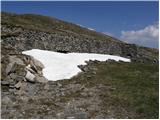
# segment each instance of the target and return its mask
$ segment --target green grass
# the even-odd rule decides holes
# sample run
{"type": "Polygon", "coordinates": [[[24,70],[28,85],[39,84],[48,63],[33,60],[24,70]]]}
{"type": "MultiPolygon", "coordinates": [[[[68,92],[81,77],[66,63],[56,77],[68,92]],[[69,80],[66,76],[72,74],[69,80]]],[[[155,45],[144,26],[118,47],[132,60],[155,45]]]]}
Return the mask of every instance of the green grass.
{"type": "MultiPolygon", "coordinates": [[[[106,111],[107,111],[109,107],[113,107],[117,112],[117,114],[123,114],[122,109],[123,108],[127,111],[132,114],[131,118],[158,118],[159,108],[158,110],[159,102],[159,76],[158,65],[156,64],[152,64],[132,63],[116,63],[112,62],[114,63],[103,63],[92,66],[97,68],[97,70],[95,70],[96,74],[95,76],[92,71],[85,73],[83,73],[76,77],[75,77],[69,81],[75,80],[79,83],[84,84],[88,87],[91,87],[100,84],[102,84],[115,89],[110,89],[108,95],[108,91],[101,91],[105,93],[101,97],[103,101],[103,105],[106,111]],[[88,78],[87,77],[87,76],[92,76],[88,78]]],[[[67,81],[63,81],[66,83],[67,85],[67,81]]],[[[117,117],[121,119],[121,116],[117,117]]]]}

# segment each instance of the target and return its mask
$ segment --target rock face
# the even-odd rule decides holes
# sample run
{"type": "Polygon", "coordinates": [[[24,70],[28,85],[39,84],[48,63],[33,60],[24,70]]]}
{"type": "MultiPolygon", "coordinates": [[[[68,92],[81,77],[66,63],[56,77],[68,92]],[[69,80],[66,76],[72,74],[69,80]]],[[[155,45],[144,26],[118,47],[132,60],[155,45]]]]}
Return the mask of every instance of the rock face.
{"type": "Polygon", "coordinates": [[[46,16],[26,15],[21,15],[2,13],[2,24],[1,28],[2,34],[2,45],[7,46],[11,46],[15,48],[19,51],[29,50],[34,48],[35,49],[39,49],[55,51],[67,53],[68,52],[80,52],[93,53],[110,54],[117,55],[130,58],[134,61],[147,62],[145,61],[158,62],[158,51],[159,50],[142,47],[132,44],[128,44],[118,40],[115,38],[93,31],[68,23],[55,19],[47,18],[46,16]],[[23,20],[29,22],[23,24],[23,20]],[[45,24],[44,26],[44,22],[46,22],[45,24]],[[36,20],[39,19],[39,21],[36,20]],[[54,26],[52,27],[49,26],[54,26]]]}
{"type": "MultiPolygon", "coordinates": [[[[27,81],[30,82],[45,82],[49,81],[44,77],[43,78],[42,69],[44,68],[43,64],[36,60],[34,58],[29,56],[17,53],[13,54],[8,54],[2,54],[3,57],[1,61],[2,70],[1,83],[2,85],[6,85],[12,88],[20,89],[23,83],[27,81]],[[36,61],[36,64],[35,62],[36,61]]],[[[13,52],[12,50],[11,52],[13,52]]]]}

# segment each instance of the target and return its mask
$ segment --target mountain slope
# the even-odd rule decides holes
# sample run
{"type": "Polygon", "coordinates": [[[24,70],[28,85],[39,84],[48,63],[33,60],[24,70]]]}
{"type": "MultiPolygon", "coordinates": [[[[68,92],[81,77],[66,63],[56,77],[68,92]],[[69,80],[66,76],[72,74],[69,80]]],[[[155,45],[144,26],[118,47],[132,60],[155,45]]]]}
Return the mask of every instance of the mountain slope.
{"type": "MultiPolygon", "coordinates": [[[[110,36],[100,33],[96,32],[97,31],[92,31],[86,28],[78,26],[78,25],[71,23],[56,19],[57,18],[53,18],[45,16],[32,14],[23,14],[21,15],[13,14],[2,12],[2,24],[9,24],[18,26],[22,26],[22,27],[31,29],[38,30],[46,32],[54,33],[55,31],[58,32],[67,32],[72,33],[89,36],[96,37],[97,39],[101,39],[111,38],[109,39],[113,40],[116,38],[113,38],[110,36]]],[[[115,42],[121,42],[116,40],[115,42]]]]}
{"type": "MultiPolygon", "coordinates": [[[[150,118],[157,119],[159,111],[158,107],[159,101],[159,89],[158,50],[139,46],[132,44],[127,44],[112,37],[78,26],[74,24],[62,21],[57,19],[39,15],[27,14],[21,15],[2,12],[1,39],[1,105],[1,115],[3,119],[9,118],[13,119],[22,118],[30,119],[43,118],[47,119],[66,118],[70,119],[73,118],[77,119],[81,118],[95,118],[99,119],[104,118],[108,119],[113,118],[127,118],[144,118],[148,119],[150,118]],[[88,64],[78,66],[83,72],[69,79],[54,81],[49,81],[44,77],[44,73],[43,71],[45,66],[39,61],[31,56],[22,54],[23,51],[32,49],[37,49],[55,51],[64,53],[77,52],[111,54],[129,58],[131,59],[131,63],[125,63],[121,61],[117,62],[109,60],[103,62],[90,60],[86,62],[88,64]]],[[[59,63],[58,58],[51,58],[48,60],[56,59],[59,65],[64,65],[63,68],[65,68],[64,62],[59,63]]],[[[56,70],[56,72],[62,72],[62,70],[56,70]]],[[[72,73],[69,69],[67,72],[72,73]]],[[[49,57],[45,57],[45,61],[49,57]]],[[[73,60],[71,56],[69,58],[73,60]]]]}
{"type": "Polygon", "coordinates": [[[101,33],[87,29],[71,23],[66,22],[53,18],[40,15],[28,14],[19,15],[15,14],[8,13],[2,12],[2,44],[7,44],[12,46],[16,48],[21,51],[30,49],[35,48],[47,50],[57,51],[78,52],[98,53],[107,54],[119,55],[120,56],[128,57],[134,60],[141,61],[145,61],[158,62],[158,50],[144,47],[142,47],[132,44],[128,44],[118,40],[117,39],[101,33]]]}

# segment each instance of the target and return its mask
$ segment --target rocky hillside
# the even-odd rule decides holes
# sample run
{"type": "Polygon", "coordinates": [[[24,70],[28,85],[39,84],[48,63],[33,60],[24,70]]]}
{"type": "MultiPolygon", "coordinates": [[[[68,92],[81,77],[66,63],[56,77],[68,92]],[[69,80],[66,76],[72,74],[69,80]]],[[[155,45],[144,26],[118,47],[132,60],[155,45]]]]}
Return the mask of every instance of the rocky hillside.
{"type": "Polygon", "coordinates": [[[158,62],[158,50],[156,49],[147,48],[138,46],[133,44],[128,44],[118,40],[117,39],[101,33],[84,28],[74,24],[65,22],[57,19],[39,15],[27,14],[22,15],[12,14],[2,12],[2,25],[1,29],[2,33],[2,47],[8,45],[9,45],[15,48],[20,51],[27,50],[34,48],[37,48],[47,50],[67,52],[79,52],[96,53],[111,54],[118,55],[131,58],[132,60],[141,61],[145,61],[158,62]]]}
{"type": "Polygon", "coordinates": [[[159,75],[158,66],[158,50],[125,43],[107,35],[90,30],[71,23],[65,22],[57,19],[39,15],[27,14],[21,15],[1,12],[2,21],[1,30],[1,89],[1,104],[2,102],[1,112],[2,118],[24,118],[28,119],[35,118],[69,118],[67,119],[76,118],[158,118],[158,73],[159,75]],[[79,68],[84,72],[70,79],[57,81],[55,82],[47,80],[43,75],[42,71],[44,67],[41,62],[30,56],[21,54],[23,50],[39,49],[63,52],[81,52],[111,54],[131,58],[132,62],[130,63],[107,61],[106,62],[92,61],[87,62],[87,66],[80,65],[79,68]]]}

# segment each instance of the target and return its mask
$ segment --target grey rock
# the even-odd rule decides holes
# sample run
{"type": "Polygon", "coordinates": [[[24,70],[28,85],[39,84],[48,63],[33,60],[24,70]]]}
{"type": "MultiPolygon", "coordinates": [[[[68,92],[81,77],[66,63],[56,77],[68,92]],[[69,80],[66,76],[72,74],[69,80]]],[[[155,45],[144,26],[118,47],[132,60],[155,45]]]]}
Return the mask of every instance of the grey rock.
{"type": "Polygon", "coordinates": [[[15,81],[8,76],[3,80],[1,80],[5,82],[4,83],[6,82],[10,84],[10,85],[14,85],[15,83],[15,81]]]}
{"type": "Polygon", "coordinates": [[[29,71],[28,70],[25,76],[26,79],[30,82],[35,82],[35,78],[36,76],[29,71]]]}
{"type": "Polygon", "coordinates": [[[43,77],[39,76],[36,76],[35,79],[35,81],[42,83],[47,83],[48,81],[45,77],[41,76],[43,77]]]}
{"type": "Polygon", "coordinates": [[[19,89],[22,85],[22,82],[20,80],[16,85],[15,83],[15,88],[19,89]]]}
{"type": "Polygon", "coordinates": [[[33,63],[31,64],[33,64],[37,67],[41,68],[42,70],[44,67],[44,66],[39,60],[35,59],[32,57],[32,59],[33,63]]]}
{"type": "Polygon", "coordinates": [[[90,71],[89,70],[88,66],[82,65],[78,65],[78,69],[79,68],[84,72],[90,71]]]}
{"type": "Polygon", "coordinates": [[[15,71],[15,67],[16,63],[14,62],[10,63],[9,63],[6,68],[6,73],[7,75],[15,71]]]}
{"type": "Polygon", "coordinates": [[[15,67],[14,71],[16,75],[20,76],[24,76],[23,77],[26,75],[25,66],[26,65],[22,65],[15,63],[15,67]]]}
{"type": "Polygon", "coordinates": [[[10,63],[14,63],[14,62],[21,65],[25,65],[24,64],[23,60],[22,60],[16,56],[14,55],[10,56],[9,55],[9,59],[10,63]]]}
{"type": "Polygon", "coordinates": [[[58,83],[57,82],[58,87],[62,87],[62,84],[58,83]]]}
{"type": "Polygon", "coordinates": [[[87,119],[88,117],[87,113],[83,112],[78,112],[80,113],[76,113],[75,116],[76,119],[87,119]]]}
{"type": "Polygon", "coordinates": [[[109,59],[107,60],[105,61],[107,62],[115,62],[115,60],[109,59]]]}
{"type": "Polygon", "coordinates": [[[12,100],[7,96],[5,96],[0,99],[3,101],[0,101],[4,104],[12,104],[12,100]]]}
{"type": "Polygon", "coordinates": [[[18,76],[14,73],[12,73],[9,75],[11,79],[16,79],[18,76]]]}
{"type": "Polygon", "coordinates": [[[9,81],[5,80],[1,80],[1,85],[9,85],[11,83],[9,81]]]}
{"type": "Polygon", "coordinates": [[[37,70],[33,65],[32,68],[30,64],[26,66],[26,70],[31,72],[32,73],[36,74],[37,72],[37,70]]]}

